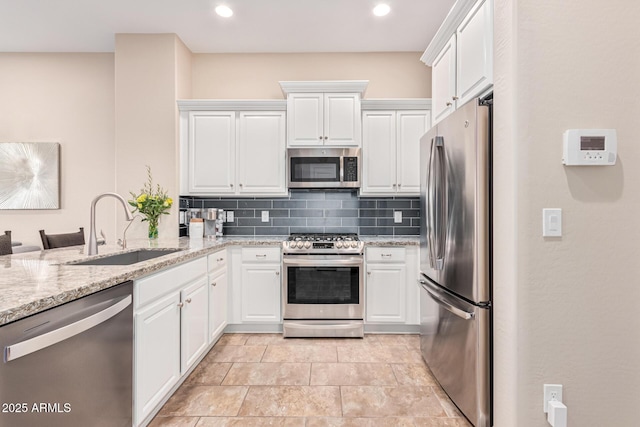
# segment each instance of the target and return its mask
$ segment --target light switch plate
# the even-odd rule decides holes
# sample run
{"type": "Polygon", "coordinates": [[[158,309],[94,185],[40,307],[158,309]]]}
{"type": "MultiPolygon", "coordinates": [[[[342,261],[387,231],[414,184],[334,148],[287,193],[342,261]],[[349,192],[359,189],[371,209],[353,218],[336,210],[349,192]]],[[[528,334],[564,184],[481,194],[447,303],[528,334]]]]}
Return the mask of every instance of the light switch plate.
{"type": "Polygon", "coordinates": [[[265,211],[263,210],[261,214],[261,221],[264,222],[269,222],[269,211],[265,211]]]}
{"type": "Polygon", "coordinates": [[[544,208],[543,211],[543,237],[562,237],[562,209],[558,208],[544,208]]]}
{"type": "Polygon", "coordinates": [[[394,211],[394,223],[402,223],[403,219],[402,218],[402,211],[394,211]]]}

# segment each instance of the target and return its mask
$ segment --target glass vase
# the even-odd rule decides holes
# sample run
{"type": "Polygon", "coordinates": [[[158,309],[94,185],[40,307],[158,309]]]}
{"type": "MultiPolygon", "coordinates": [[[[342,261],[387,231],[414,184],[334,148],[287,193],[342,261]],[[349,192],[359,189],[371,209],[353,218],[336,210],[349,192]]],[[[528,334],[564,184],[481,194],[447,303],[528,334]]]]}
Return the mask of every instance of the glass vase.
{"type": "Polygon", "coordinates": [[[158,218],[148,218],[148,238],[151,239],[157,239],[158,237],[158,218]]]}

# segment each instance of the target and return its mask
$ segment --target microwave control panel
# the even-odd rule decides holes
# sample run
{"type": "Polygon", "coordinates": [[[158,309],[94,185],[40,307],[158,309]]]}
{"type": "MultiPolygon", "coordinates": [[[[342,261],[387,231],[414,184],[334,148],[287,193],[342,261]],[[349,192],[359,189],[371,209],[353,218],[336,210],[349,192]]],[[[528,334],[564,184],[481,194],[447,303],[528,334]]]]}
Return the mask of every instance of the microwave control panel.
{"type": "Polygon", "coordinates": [[[569,129],[564,132],[563,137],[563,156],[562,161],[565,166],[602,166],[615,165],[617,154],[617,137],[615,129],[569,129]]]}
{"type": "Polygon", "coordinates": [[[344,170],[343,180],[347,182],[358,182],[358,157],[343,157],[343,172],[344,170]]]}

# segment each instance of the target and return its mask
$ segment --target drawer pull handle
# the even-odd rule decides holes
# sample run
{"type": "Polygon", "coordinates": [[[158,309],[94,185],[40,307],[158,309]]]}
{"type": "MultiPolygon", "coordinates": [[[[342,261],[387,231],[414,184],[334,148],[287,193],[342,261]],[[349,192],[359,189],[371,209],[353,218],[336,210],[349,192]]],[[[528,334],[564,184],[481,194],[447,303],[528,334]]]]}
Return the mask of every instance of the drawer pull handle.
{"type": "Polygon", "coordinates": [[[388,258],[392,257],[392,254],[381,254],[381,257],[386,258],[388,258]]]}
{"type": "Polygon", "coordinates": [[[265,254],[256,254],[256,258],[266,258],[267,255],[265,254]]]}

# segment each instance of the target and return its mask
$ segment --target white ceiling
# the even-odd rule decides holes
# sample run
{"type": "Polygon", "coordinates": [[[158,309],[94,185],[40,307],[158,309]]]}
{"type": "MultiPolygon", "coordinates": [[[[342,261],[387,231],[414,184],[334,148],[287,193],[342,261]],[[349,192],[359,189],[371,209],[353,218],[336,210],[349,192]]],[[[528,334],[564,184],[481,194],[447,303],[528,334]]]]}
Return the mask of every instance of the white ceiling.
{"type": "Polygon", "coordinates": [[[194,53],[243,52],[338,52],[423,51],[439,27],[455,0],[0,0],[0,52],[113,52],[115,33],[176,33],[194,53]],[[375,17],[372,12],[373,6],[384,1],[391,6],[391,13],[385,17],[375,17]],[[223,19],[212,11],[218,4],[226,4],[234,10],[233,18],[223,19]]]}

